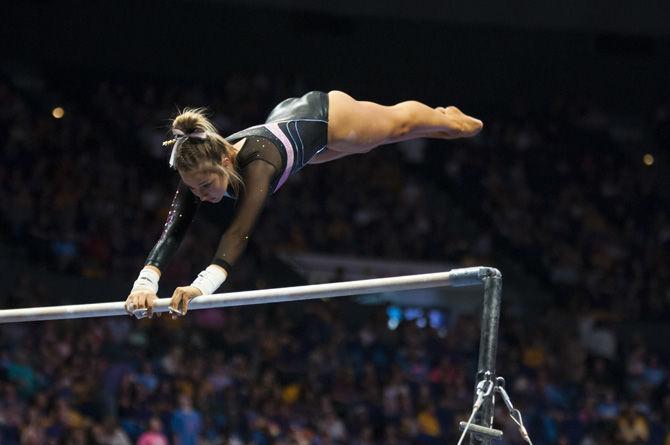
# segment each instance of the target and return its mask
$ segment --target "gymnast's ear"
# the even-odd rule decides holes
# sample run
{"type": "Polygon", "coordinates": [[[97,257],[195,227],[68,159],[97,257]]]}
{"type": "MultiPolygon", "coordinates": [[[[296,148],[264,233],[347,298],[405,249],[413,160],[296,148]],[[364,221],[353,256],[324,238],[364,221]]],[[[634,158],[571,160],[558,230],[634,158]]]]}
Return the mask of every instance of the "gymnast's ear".
{"type": "Polygon", "coordinates": [[[224,167],[228,167],[228,166],[232,165],[232,163],[230,157],[223,155],[222,158],[222,164],[224,167]]]}

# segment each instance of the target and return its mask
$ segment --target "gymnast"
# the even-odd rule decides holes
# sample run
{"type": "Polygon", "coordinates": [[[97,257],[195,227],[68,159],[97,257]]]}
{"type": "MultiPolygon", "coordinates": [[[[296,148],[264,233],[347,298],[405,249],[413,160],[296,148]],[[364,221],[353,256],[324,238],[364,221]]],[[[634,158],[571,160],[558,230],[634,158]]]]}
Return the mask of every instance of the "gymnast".
{"type": "Polygon", "coordinates": [[[172,124],[172,139],[162,144],[171,147],[170,166],[177,170],[181,178],[161,236],[151,251],[125,303],[126,310],[138,318],[151,317],[157,294],[160,275],[176,251],[201,201],[216,203],[227,197],[239,200],[230,225],[223,234],[211,264],[197,276],[191,285],[176,288],[172,296],[169,309],[173,315],[186,315],[190,300],[197,296],[213,294],[225,280],[247,244],[253,228],[269,195],[276,192],[290,176],[308,164],[319,164],[354,154],[366,153],[381,145],[420,138],[454,139],[474,136],[483,128],[482,122],[463,113],[454,106],[433,108],[416,101],[405,101],[392,106],[383,106],[373,102],[359,101],[340,91],[322,92],[312,91],[299,98],[286,99],[273,109],[264,124],[251,127],[225,138],[221,136],[200,109],[187,109],[176,117],[172,124]]]}

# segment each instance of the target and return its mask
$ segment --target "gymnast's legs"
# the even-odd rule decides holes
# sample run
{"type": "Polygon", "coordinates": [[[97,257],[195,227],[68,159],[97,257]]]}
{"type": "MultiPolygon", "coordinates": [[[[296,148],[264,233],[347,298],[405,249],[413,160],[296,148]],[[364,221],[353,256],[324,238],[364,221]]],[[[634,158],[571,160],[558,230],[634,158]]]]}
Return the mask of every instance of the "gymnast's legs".
{"type": "Polygon", "coordinates": [[[310,160],[309,164],[323,163],[352,154],[365,153],[381,145],[424,137],[429,138],[452,139],[475,136],[482,128],[482,121],[466,115],[455,107],[441,107],[433,108],[416,101],[405,101],[392,106],[383,106],[369,101],[357,101],[345,93],[338,91],[328,92],[329,100],[328,149],[323,151],[310,160]]]}

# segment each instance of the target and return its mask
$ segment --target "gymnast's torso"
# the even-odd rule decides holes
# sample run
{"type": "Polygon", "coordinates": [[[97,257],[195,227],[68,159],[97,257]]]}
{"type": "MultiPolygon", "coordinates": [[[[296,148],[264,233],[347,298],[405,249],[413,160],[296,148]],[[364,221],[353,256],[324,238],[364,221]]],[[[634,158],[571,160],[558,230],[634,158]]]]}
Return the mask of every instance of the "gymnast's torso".
{"type": "Polygon", "coordinates": [[[251,139],[246,141],[238,154],[239,158],[238,166],[266,156],[273,157],[262,145],[272,145],[274,149],[281,156],[281,165],[277,166],[279,175],[273,189],[274,193],[283,185],[290,175],[300,170],[315,155],[326,148],[327,144],[328,114],[328,94],[321,92],[313,91],[299,98],[292,98],[284,100],[271,111],[264,124],[250,127],[227,137],[227,141],[234,144],[244,138],[251,139]]]}

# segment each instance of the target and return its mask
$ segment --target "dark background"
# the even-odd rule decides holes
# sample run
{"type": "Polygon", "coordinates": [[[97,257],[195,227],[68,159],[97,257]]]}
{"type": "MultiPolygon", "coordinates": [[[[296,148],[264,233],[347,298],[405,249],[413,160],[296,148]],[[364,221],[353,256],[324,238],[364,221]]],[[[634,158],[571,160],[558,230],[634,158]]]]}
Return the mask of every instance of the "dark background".
{"type": "Polygon", "coordinates": [[[0,38],[4,45],[3,64],[14,71],[22,66],[37,67],[51,76],[67,78],[77,71],[98,72],[107,76],[144,76],[156,81],[197,81],[216,85],[218,80],[232,73],[274,72],[303,78],[307,87],[323,89],[342,89],[362,98],[433,98],[440,90],[446,101],[477,107],[478,112],[506,107],[520,90],[539,106],[559,96],[581,95],[620,109],[644,107],[649,102],[668,95],[668,74],[670,65],[669,8],[665,2],[648,2],[621,7],[609,2],[503,2],[390,2],[190,1],[134,2],[33,1],[17,2],[4,6],[0,38]]]}

